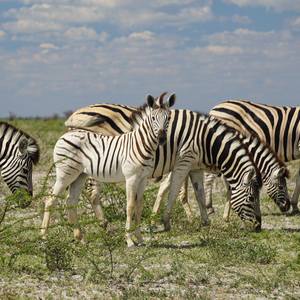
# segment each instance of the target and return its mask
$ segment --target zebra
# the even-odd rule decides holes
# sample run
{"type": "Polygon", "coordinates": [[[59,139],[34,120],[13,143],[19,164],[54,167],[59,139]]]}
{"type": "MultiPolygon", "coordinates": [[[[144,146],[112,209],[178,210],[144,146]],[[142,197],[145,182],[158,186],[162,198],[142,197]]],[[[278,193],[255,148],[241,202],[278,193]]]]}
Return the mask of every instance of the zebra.
{"type": "MultiPolygon", "coordinates": [[[[253,159],[261,173],[263,182],[267,189],[267,193],[272,200],[276,203],[282,212],[287,212],[290,208],[290,201],[286,184],[286,180],[289,176],[289,172],[285,165],[269,147],[262,143],[260,141],[256,136],[250,136],[246,137],[240,134],[240,138],[245,145],[249,150],[250,153],[253,157],[253,159]]],[[[217,175],[213,173],[206,173],[204,179],[204,185],[206,204],[209,214],[214,212],[212,205],[212,200],[211,191],[213,182],[217,175]]],[[[165,192],[167,191],[169,183],[169,179],[166,179],[161,186],[154,206],[154,211],[157,212],[159,208],[165,192]]],[[[227,194],[227,200],[223,216],[224,220],[229,221],[230,203],[230,190],[227,194]]],[[[182,203],[187,202],[185,199],[187,197],[186,186],[184,191],[182,193],[180,199],[182,203]]],[[[184,208],[187,214],[191,214],[188,208],[184,208]]],[[[188,206],[188,203],[183,204],[188,206]]],[[[226,181],[224,182],[227,187],[226,181]]]]}
{"type": "MultiPolygon", "coordinates": [[[[189,174],[193,184],[201,214],[202,222],[205,226],[209,222],[204,203],[203,184],[203,169],[211,171],[215,169],[223,173],[227,178],[232,190],[232,200],[233,208],[243,220],[250,221],[256,230],[260,230],[261,222],[259,203],[260,175],[248,151],[242,143],[237,133],[213,118],[199,113],[186,110],[171,110],[170,125],[168,129],[168,143],[158,149],[155,156],[155,166],[151,177],[156,178],[172,171],[171,185],[168,204],[163,217],[166,231],[170,229],[170,214],[180,187],[185,177],[189,174]],[[219,153],[215,148],[215,143],[219,144],[219,153]],[[223,158],[223,162],[219,161],[219,157],[223,158]]],[[[132,125],[128,122],[127,117],[134,108],[115,104],[96,104],[80,109],[73,113],[65,123],[66,127],[87,126],[101,132],[112,132],[117,135],[124,131],[124,125],[127,131],[132,130],[132,125]]]]}
{"type": "MultiPolygon", "coordinates": [[[[70,188],[67,202],[69,222],[74,225],[74,237],[82,241],[83,236],[77,223],[77,216],[76,205],[78,201],[81,189],[88,175],[94,177],[103,182],[119,182],[126,181],[127,208],[126,229],[126,240],[128,247],[132,247],[136,245],[133,239],[132,222],[133,213],[135,213],[136,228],[134,234],[139,244],[143,242],[141,232],[139,227],[142,211],[142,197],[147,182],[147,178],[151,175],[155,163],[154,156],[156,150],[159,145],[165,144],[166,140],[166,131],[168,127],[170,114],[169,107],[173,106],[177,97],[173,93],[164,104],[163,99],[166,93],[164,93],[156,100],[149,94],[147,98],[147,104],[132,114],[131,119],[133,122],[143,111],[147,116],[136,130],[124,134],[119,136],[106,136],[87,130],[78,129],[67,132],[56,143],[53,154],[56,171],[56,180],[53,191],[53,196],[46,199],[44,215],[42,226],[42,235],[45,236],[47,228],[49,224],[50,210],[53,206],[57,197],[69,186],[70,188]]],[[[96,216],[100,218],[101,213],[96,204],[94,208],[96,216]]]]}
{"type": "MultiPolygon", "coordinates": [[[[295,160],[300,158],[300,106],[296,107],[282,106],[274,106],[256,103],[245,100],[227,100],[213,107],[209,114],[217,118],[246,135],[252,134],[254,131],[258,138],[273,150],[282,161],[287,162],[295,160]]],[[[298,200],[300,192],[300,169],[297,174],[295,189],[291,199],[292,214],[296,214],[299,213],[298,204],[298,200]]]]}
{"type": "MultiPolygon", "coordinates": [[[[2,178],[13,194],[20,190],[25,190],[31,197],[33,193],[32,178],[32,168],[33,164],[37,164],[39,160],[39,147],[36,141],[26,133],[10,124],[6,122],[0,121],[0,169],[2,178]]],[[[31,204],[31,200],[28,199],[21,201],[20,206],[24,208],[31,204]]]]}

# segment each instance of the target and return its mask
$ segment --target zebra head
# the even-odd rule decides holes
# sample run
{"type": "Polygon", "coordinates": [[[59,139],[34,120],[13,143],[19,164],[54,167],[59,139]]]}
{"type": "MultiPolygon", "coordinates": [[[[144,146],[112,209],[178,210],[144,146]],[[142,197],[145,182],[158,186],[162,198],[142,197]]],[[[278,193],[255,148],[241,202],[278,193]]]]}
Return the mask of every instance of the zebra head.
{"type": "Polygon", "coordinates": [[[147,105],[151,108],[149,117],[150,119],[150,123],[153,130],[154,134],[158,139],[158,143],[161,145],[165,144],[167,137],[167,132],[170,116],[170,112],[169,108],[173,106],[175,104],[176,96],[175,94],[170,95],[167,101],[165,102],[164,103],[163,99],[166,94],[167,93],[162,93],[159,97],[155,99],[153,96],[149,95],[147,97],[147,105]]]}
{"type": "Polygon", "coordinates": [[[261,186],[261,179],[255,168],[251,166],[251,169],[244,175],[241,183],[238,187],[232,188],[231,193],[231,204],[233,209],[246,224],[250,224],[257,232],[261,230],[261,216],[259,198],[259,193],[261,186]]]}
{"type": "Polygon", "coordinates": [[[265,183],[267,190],[268,195],[270,196],[278,206],[282,212],[287,212],[290,208],[290,198],[288,192],[286,183],[286,179],[288,176],[288,170],[283,166],[278,168],[277,168],[268,179],[265,183]]]}
{"type": "MultiPolygon", "coordinates": [[[[14,193],[19,190],[25,190],[31,197],[33,193],[32,178],[32,166],[38,162],[39,158],[39,149],[37,144],[32,138],[28,137],[22,136],[19,141],[15,148],[14,152],[12,156],[6,160],[1,169],[1,174],[4,180],[8,186],[12,193],[14,193]]],[[[25,201],[20,200],[20,206],[23,208],[27,207],[31,201],[25,201]]]]}

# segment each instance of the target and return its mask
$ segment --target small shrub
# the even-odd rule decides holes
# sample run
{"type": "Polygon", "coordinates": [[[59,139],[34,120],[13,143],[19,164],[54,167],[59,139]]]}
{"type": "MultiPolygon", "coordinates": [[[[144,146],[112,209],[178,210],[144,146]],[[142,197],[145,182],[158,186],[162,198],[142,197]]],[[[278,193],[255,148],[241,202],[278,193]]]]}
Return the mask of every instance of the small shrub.
{"type": "Polygon", "coordinates": [[[52,230],[44,244],[44,249],[46,264],[47,268],[51,271],[55,271],[70,270],[72,267],[72,259],[73,257],[72,252],[72,248],[69,241],[63,238],[67,235],[71,234],[64,232],[66,230],[62,228],[58,227],[52,230]]]}

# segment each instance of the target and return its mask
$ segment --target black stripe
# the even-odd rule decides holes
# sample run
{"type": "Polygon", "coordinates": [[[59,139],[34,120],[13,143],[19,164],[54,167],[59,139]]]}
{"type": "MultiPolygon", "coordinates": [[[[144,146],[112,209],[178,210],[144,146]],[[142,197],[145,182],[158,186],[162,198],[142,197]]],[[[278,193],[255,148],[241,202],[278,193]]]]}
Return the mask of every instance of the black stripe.
{"type": "Polygon", "coordinates": [[[102,115],[98,113],[92,112],[83,112],[79,114],[94,116],[100,117],[98,118],[102,120],[98,122],[103,123],[107,122],[111,127],[112,128],[120,134],[122,134],[124,133],[116,124],[112,119],[106,116],[102,115]]]}
{"type": "Polygon", "coordinates": [[[104,104],[100,105],[96,105],[92,107],[101,107],[115,112],[121,115],[123,119],[124,119],[129,123],[131,122],[131,118],[127,116],[124,112],[124,109],[127,109],[129,112],[136,111],[133,109],[128,109],[124,107],[123,108],[123,109],[120,109],[115,106],[111,105],[107,105],[104,104]]]}
{"type": "Polygon", "coordinates": [[[90,136],[92,134],[89,132],[86,134],[88,135],[88,139],[90,144],[94,150],[96,154],[98,159],[97,162],[97,168],[96,173],[97,171],[97,176],[99,176],[99,172],[100,160],[100,156],[98,151],[96,147],[93,143],[90,136]]]}
{"type": "Polygon", "coordinates": [[[65,141],[65,142],[81,152],[89,161],[91,166],[91,170],[93,170],[93,162],[91,158],[77,145],[68,140],[64,138],[61,139],[65,141]]]}
{"type": "Polygon", "coordinates": [[[280,135],[280,131],[283,117],[282,114],[281,110],[277,108],[275,108],[277,112],[278,117],[278,121],[277,121],[275,129],[275,138],[274,142],[275,146],[275,153],[279,154],[279,147],[281,139],[280,135]]]}
{"type": "Polygon", "coordinates": [[[295,112],[295,108],[291,108],[288,114],[286,122],[284,128],[283,140],[284,150],[284,157],[285,161],[288,161],[288,137],[290,133],[290,126],[292,119],[293,116],[295,112]]]}
{"type": "Polygon", "coordinates": [[[298,109],[298,112],[296,120],[295,125],[292,130],[292,146],[293,150],[292,155],[292,159],[294,160],[296,159],[295,152],[295,148],[296,150],[299,142],[297,139],[296,141],[297,133],[298,126],[300,129],[300,109],[298,109]],[[296,147],[294,146],[296,143],[296,147]]]}

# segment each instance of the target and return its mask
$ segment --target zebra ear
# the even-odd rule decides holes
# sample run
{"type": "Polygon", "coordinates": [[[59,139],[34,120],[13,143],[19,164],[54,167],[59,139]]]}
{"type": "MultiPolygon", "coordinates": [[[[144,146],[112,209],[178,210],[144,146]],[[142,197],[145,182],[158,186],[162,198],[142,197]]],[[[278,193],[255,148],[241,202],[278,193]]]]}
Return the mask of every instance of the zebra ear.
{"type": "Polygon", "coordinates": [[[244,176],[243,183],[246,185],[248,185],[254,177],[255,177],[256,173],[254,168],[250,168],[252,169],[244,176]]]}
{"type": "Polygon", "coordinates": [[[176,98],[175,92],[174,94],[170,95],[168,99],[167,104],[168,107],[171,107],[175,104],[176,98]]]}
{"type": "Polygon", "coordinates": [[[151,95],[147,95],[147,105],[152,108],[153,108],[153,107],[155,103],[155,98],[151,95]]]}
{"type": "Polygon", "coordinates": [[[19,142],[19,150],[21,154],[25,154],[27,152],[28,146],[29,144],[28,139],[24,138],[22,138],[19,142]]]}

